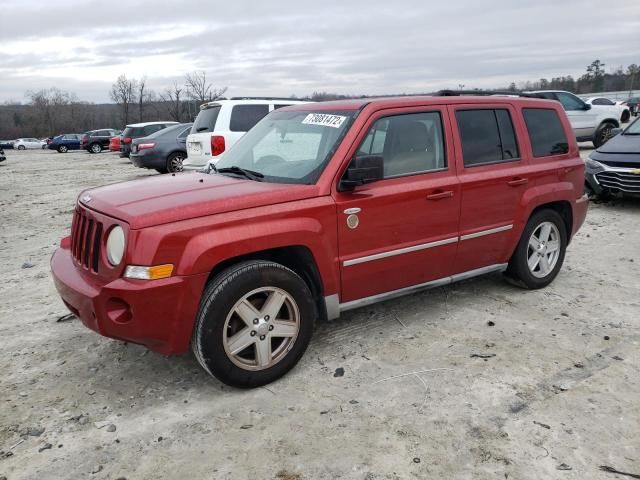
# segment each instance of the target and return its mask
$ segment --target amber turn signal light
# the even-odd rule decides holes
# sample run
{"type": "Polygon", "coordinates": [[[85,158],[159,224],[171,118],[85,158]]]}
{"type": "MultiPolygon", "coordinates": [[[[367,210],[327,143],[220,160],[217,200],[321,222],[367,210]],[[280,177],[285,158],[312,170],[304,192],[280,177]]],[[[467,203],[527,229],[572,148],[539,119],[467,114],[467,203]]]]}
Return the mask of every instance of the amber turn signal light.
{"type": "Polygon", "coordinates": [[[139,266],[131,265],[127,266],[124,273],[124,277],[134,279],[151,280],[167,278],[171,276],[173,271],[174,266],[171,264],[162,264],[164,265],[150,266],[139,266]]]}

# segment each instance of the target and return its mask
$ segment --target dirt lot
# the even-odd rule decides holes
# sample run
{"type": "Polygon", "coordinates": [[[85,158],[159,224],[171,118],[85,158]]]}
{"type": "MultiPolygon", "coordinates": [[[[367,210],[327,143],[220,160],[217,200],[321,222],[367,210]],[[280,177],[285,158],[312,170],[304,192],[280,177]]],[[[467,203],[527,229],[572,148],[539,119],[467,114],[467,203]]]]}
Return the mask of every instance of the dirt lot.
{"type": "Polygon", "coordinates": [[[0,479],[162,479],[185,478],[319,479],[332,478],[376,479],[411,478],[474,479],[625,479],[599,470],[601,464],[640,475],[640,201],[628,200],[592,205],[586,223],[570,247],[563,271],[550,288],[529,293],[506,284],[497,274],[351,312],[336,322],[320,325],[301,364],[283,379],[267,387],[244,392],[225,387],[204,374],[190,355],[166,358],[137,346],[106,339],[84,328],[77,320],[57,322],[67,312],[55,292],[49,273],[49,258],[60,238],[68,234],[74,201],[81,188],[150,175],[111,154],[8,152],[8,160],[0,165],[0,197],[2,286],[0,300],[0,479]],[[472,354],[493,355],[484,360],[472,354]]]}

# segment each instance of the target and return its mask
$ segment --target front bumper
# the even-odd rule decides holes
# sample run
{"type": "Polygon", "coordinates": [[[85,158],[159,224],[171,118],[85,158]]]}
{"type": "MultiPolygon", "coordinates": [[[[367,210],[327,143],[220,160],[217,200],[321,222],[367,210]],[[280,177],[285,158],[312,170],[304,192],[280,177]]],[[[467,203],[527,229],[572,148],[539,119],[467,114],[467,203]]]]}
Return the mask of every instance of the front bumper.
{"type": "Polygon", "coordinates": [[[191,334],[201,295],[207,278],[206,274],[187,276],[175,276],[160,280],[149,281],[120,278],[104,283],[96,276],[82,269],[74,261],[68,248],[63,240],[62,246],[55,251],[51,260],[51,267],[55,286],[65,304],[82,322],[85,326],[104,336],[143,345],[151,350],[164,354],[173,354],[182,353],[188,350],[191,334]]]}

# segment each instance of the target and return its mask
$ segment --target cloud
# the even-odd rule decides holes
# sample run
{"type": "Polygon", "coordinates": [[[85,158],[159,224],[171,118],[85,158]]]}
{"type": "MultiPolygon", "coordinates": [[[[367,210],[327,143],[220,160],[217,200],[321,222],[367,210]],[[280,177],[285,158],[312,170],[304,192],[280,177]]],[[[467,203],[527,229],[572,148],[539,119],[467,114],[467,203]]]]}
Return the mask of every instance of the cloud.
{"type": "Polygon", "coordinates": [[[0,29],[0,100],[23,98],[25,90],[55,86],[74,91],[80,98],[91,101],[108,101],[109,86],[119,74],[148,78],[150,87],[159,90],[192,70],[205,70],[217,86],[228,86],[230,95],[302,95],[317,91],[372,94],[428,91],[465,84],[468,88],[505,86],[509,83],[568,74],[579,76],[590,62],[598,57],[610,67],[639,63],[636,46],[640,29],[640,3],[636,0],[620,0],[611,6],[592,0],[517,2],[510,0],[453,0],[437,2],[402,0],[387,2],[325,0],[321,2],[237,0],[226,6],[204,0],[191,0],[179,3],[132,0],[107,10],[103,1],[58,0],[53,8],[48,0],[4,0],[2,17],[13,19],[0,29]]]}

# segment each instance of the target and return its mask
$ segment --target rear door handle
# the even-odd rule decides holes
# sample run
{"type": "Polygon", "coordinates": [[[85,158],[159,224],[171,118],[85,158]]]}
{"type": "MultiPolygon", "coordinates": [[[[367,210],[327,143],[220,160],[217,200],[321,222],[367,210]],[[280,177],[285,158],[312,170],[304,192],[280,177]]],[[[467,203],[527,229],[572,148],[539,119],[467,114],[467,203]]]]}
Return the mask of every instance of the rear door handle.
{"type": "Polygon", "coordinates": [[[434,201],[453,197],[454,193],[453,191],[440,191],[427,195],[427,200],[431,200],[434,201]]]}
{"type": "Polygon", "coordinates": [[[507,182],[509,186],[513,186],[512,187],[523,185],[528,183],[528,179],[526,178],[515,178],[507,182]]]}

